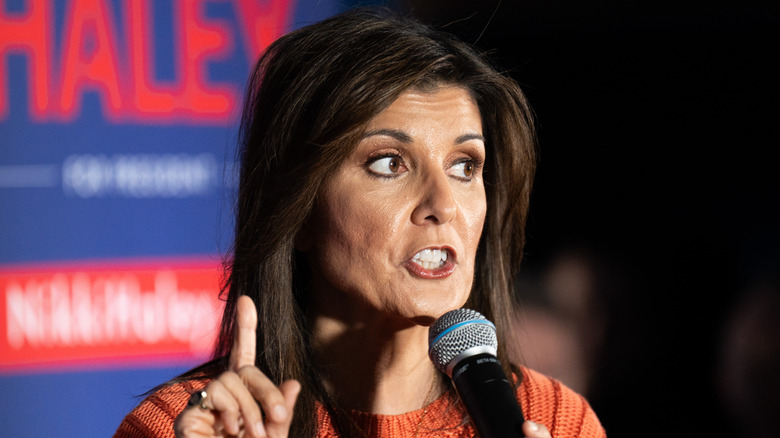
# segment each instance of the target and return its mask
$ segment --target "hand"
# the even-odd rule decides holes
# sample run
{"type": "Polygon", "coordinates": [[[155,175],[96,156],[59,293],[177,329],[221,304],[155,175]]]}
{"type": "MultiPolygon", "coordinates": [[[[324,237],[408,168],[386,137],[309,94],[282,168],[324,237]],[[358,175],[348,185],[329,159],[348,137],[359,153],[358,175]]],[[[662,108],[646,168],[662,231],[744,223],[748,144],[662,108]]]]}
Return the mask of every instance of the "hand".
{"type": "Polygon", "coordinates": [[[530,421],[524,421],[522,428],[523,432],[526,438],[551,438],[551,435],[547,428],[544,425],[530,421]]]}
{"type": "Polygon", "coordinates": [[[176,437],[218,437],[231,436],[261,438],[287,437],[292,418],[293,409],[301,386],[297,381],[291,380],[284,382],[278,387],[255,366],[257,317],[257,311],[251,299],[246,296],[240,296],[237,302],[237,314],[236,335],[230,354],[228,370],[204,387],[207,395],[203,402],[205,409],[200,406],[187,407],[177,418],[174,425],[176,437]],[[261,407],[266,416],[264,421],[262,416],[261,407]]]}

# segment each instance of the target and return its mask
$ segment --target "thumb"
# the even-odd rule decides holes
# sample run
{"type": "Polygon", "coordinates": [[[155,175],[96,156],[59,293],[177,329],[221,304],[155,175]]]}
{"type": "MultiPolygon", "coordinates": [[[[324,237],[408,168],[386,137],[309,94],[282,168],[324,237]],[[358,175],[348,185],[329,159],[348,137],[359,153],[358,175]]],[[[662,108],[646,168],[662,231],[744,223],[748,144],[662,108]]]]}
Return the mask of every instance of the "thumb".
{"type": "Polygon", "coordinates": [[[301,384],[297,381],[293,380],[289,380],[284,382],[278,387],[281,392],[284,399],[284,406],[286,410],[285,420],[281,422],[266,422],[266,429],[269,437],[287,437],[293,418],[294,407],[301,389],[301,384]]]}

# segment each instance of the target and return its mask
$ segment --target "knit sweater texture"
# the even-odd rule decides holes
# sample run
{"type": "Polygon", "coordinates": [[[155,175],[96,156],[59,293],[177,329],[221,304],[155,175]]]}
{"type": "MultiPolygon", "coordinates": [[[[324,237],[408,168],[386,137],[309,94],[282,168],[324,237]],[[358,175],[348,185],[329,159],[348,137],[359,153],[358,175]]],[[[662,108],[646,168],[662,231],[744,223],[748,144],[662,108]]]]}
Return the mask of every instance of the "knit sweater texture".
{"type": "MultiPolygon", "coordinates": [[[[557,381],[526,368],[521,368],[522,382],[516,393],[526,419],[545,425],[554,438],[574,437],[591,438],[605,438],[606,434],[594,412],[584,398],[557,381]]],[[[465,420],[462,409],[447,393],[424,408],[400,415],[380,415],[354,411],[349,414],[351,420],[369,437],[391,437],[395,438],[418,437],[435,437],[450,438],[473,437],[477,434],[469,421],[465,420]]],[[[150,395],[125,417],[115,434],[114,438],[174,438],[173,423],[175,418],[186,406],[191,393],[205,386],[205,380],[193,380],[166,386],[150,395]]],[[[319,425],[318,438],[334,438],[338,436],[327,410],[318,404],[316,414],[319,425]]]]}

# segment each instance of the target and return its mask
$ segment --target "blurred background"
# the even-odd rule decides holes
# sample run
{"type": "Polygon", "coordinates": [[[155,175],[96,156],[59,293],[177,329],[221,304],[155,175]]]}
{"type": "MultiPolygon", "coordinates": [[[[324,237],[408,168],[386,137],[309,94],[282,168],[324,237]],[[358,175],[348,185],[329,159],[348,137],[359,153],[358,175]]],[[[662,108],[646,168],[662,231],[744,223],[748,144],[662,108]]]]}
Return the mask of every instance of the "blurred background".
{"type": "Polygon", "coordinates": [[[384,4],[449,31],[486,52],[525,89],[537,116],[540,158],[528,229],[525,266],[520,278],[517,332],[524,361],[586,394],[610,436],[780,436],[780,317],[780,213],[776,164],[779,65],[776,52],[779,7],[756,2],[479,1],[451,0],[368,2],[285,0],[144,0],[0,0],[0,390],[0,430],[11,436],[108,436],[145,391],[198,363],[207,357],[219,308],[220,258],[230,247],[235,134],[243,85],[256,55],[278,35],[359,4],[384,4]]]}

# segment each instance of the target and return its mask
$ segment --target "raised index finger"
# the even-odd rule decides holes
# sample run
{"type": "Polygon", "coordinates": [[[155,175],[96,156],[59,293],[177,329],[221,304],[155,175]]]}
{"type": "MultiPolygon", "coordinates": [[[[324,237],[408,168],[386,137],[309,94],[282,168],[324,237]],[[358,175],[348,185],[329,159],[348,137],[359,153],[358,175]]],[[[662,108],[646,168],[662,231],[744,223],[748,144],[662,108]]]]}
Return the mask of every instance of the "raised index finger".
{"type": "Polygon", "coordinates": [[[231,349],[229,364],[230,370],[236,372],[244,366],[255,366],[256,348],[257,312],[253,301],[247,296],[244,295],[239,297],[237,303],[236,326],[236,334],[233,345],[231,349]]]}

